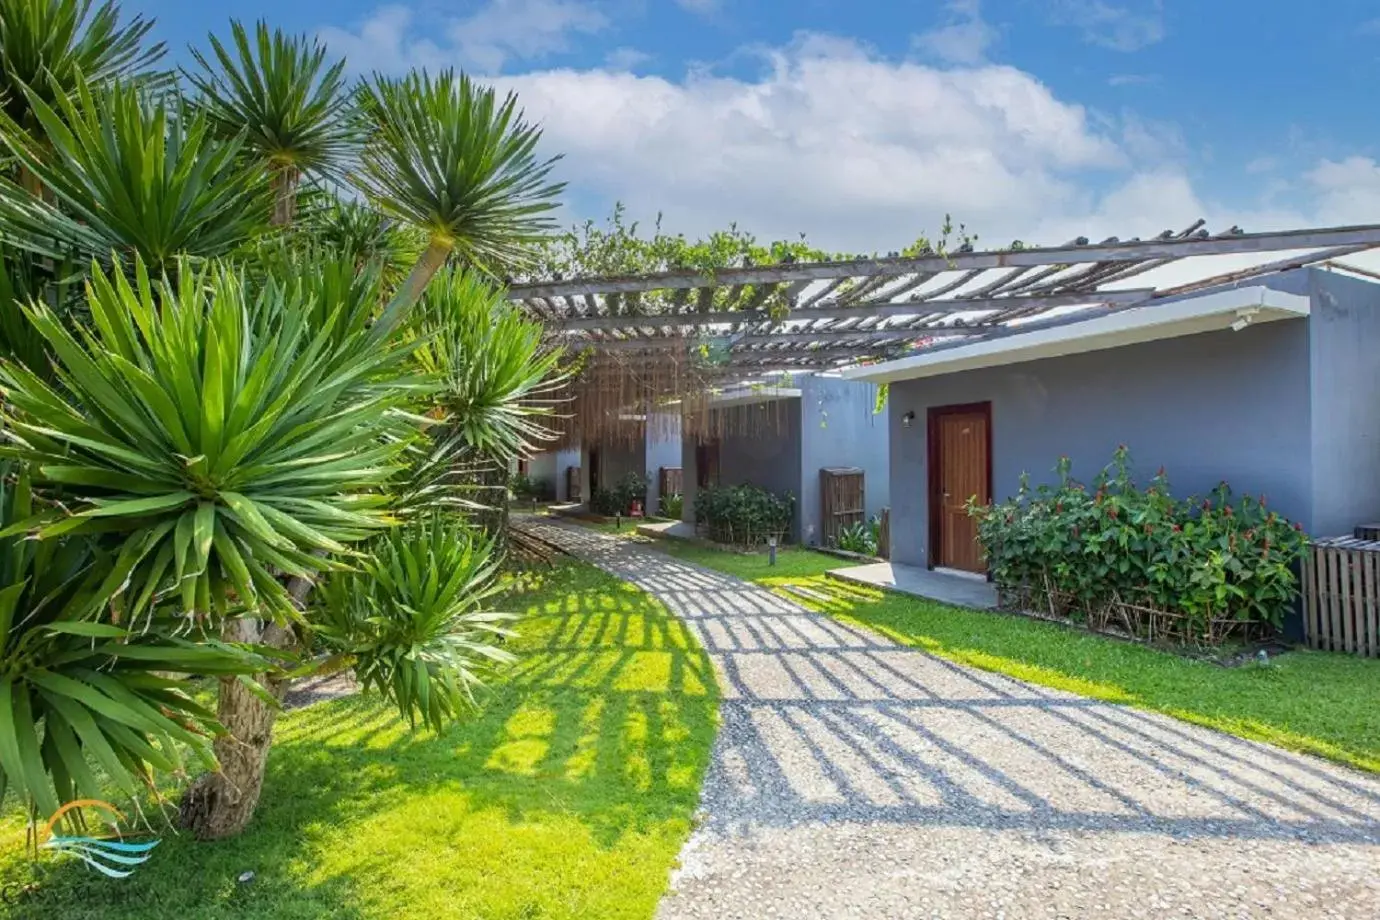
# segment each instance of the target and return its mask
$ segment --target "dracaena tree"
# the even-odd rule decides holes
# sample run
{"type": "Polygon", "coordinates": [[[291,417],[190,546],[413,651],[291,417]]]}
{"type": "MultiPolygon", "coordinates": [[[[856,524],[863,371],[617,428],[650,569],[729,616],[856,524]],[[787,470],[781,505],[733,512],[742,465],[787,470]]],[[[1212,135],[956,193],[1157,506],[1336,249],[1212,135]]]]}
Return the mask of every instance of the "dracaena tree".
{"type": "Polygon", "coordinates": [[[145,44],[146,23],[70,0],[0,0],[0,49],[33,10],[67,17],[32,63],[0,56],[0,299],[6,328],[0,336],[0,428],[5,515],[0,540],[0,781],[39,813],[92,790],[102,773],[127,791],[181,765],[183,752],[212,765],[183,798],[182,820],[198,837],[228,836],[246,826],[260,797],[278,699],[288,679],[320,666],[318,649],[429,726],[457,715],[479,675],[507,657],[491,641],[503,618],[490,614],[495,556],[460,520],[438,517],[445,489],[416,485],[419,470],[479,451],[498,457],[537,441],[553,360],[536,330],[480,280],[481,271],[507,271],[544,232],[559,189],[537,151],[540,136],[515,105],[461,76],[376,78],[347,94],[341,65],[308,39],[232,24],[229,42],[214,41],[182,93],[150,68],[160,49],[145,44]],[[356,182],[363,201],[326,205],[306,178],[356,182]],[[220,676],[215,713],[195,705],[186,675],[220,676]],[[423,309],[413,309],[444,262],[460,263],[423,309]],[[441,584],[413,577],[416,564],[447,574],[441,584]]]}
{"type": "Polygon", "coordinates": [[[243,137],[247,148],[269,173],[274,191],[273,224],[284,227],[295,216],[298,186],[304,174],[338,179],[355,151],[358,127],[348,98],[343,59],[329,63],[325,46],[298,36],[286,35],[261,22],[255,26],[253,38],[240,22],[231,22],[232,46],[211,35],[212,59],[195,48],[192,53],[200,69],[183,72],[200,94],[200,101],[224,138],[243,137]]]}

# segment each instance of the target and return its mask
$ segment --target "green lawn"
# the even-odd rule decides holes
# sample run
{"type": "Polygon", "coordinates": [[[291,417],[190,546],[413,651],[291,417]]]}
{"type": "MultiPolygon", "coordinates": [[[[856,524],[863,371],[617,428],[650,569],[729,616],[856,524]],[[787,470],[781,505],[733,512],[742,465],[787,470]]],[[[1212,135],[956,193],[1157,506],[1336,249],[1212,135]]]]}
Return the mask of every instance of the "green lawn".
{"type": "Polygon", "coordinates": [[[959,609],[902,595],[847,586],[823,577],[825,571],[849,565],[846,560],[792,547],[779,551],[777,567],[768,567],[766,553],[742,554],[666,539],[656,548],[681,558],[779,590],[785,584],[801,585],[831,598],[827,603],[783,592],[794,601],[861,624],[902,642],[962,663],[1094,697],[1154,710],[1241,736],[1266,741],[1380,773],[1380,661],[1304,650],[1279,655],[1269,665],[1229,668],[1022,617],[959,609]]]}
{"type": "Polygon", "coordinates": [[[35,867],[22,853],[17,818],[0,824],[0,916],[49,920],[208,920],[212,918],[481,920],[580,918],[650,918],[690,826],[716,725],[717,693],[707,660],[688,633],[648,596],[589,567],[571,562],[509,598],[509,609],[527,612],[516,647],[522,659],[505,681],[494,686],[482,712],[440,735],[409,731],[391,711],[374,702],[350,698],[291,713],[280,722],[262,807],[249,831],[238,839],[203,845],[167,834],[152,859],[127,880],[108,880],[73,863],[46,858],[35,867]],[[245,885],[235,879],[248,869],[257,875],[245,885]]]}

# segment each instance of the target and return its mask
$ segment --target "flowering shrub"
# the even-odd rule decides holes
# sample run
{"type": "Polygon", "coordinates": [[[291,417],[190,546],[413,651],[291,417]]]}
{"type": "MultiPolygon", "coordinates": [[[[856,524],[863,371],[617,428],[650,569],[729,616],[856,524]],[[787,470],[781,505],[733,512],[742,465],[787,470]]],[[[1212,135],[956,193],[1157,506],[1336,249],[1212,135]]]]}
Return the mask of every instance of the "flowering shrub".
{"type": "Polygon", "coordinates": [[[1175,500],[1163,469],[1142,489],[1132,479],[1129,453],[1123,445],[1088,488],[1071,477],[1068,457],[1057,464],[1058,484],[1031,489],[1024,475],[1017,495],[1005,502],[983,507],[970,505],[994,580],[1008,598],[1079,620],[1114,621],[1138,634],[1174,634],[1177,638],[1214,641],[1264,625],[1278,629],[1298,592],[1295,566],[1307,542],[1301,528],[1267,508],[1265,498],[1234,497],[1225,481],[1205,499],[1175,500]]]}
{"type": "Polygon", "coordinates": [[[683,512],[683,496],[680,492],[667,495],[660,496],[660,516],[676,520],[681,519],[683,512]]]}
{"type": "Polygon", "coordinates": [[[707,527],[709,539],[725,544],[746,546],[764,543],[771,537],[783,541],[790,528],[794,509],[794,498],[791,494],[778,495],[757,486],[740,485],[704,489],[697,493],[694,504],[696,523],[707,527]]]}

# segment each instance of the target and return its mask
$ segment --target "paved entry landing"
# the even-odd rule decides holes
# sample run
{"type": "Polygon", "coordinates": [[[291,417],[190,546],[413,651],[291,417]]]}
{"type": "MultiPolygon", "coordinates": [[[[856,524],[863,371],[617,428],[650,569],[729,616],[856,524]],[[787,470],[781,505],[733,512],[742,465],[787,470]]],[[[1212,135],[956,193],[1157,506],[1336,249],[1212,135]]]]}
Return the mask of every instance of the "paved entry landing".
{"type": "Polygon", "coordinates": [[[712,657],[723,692],[722,723],[702,797],[702,822],[689,839],[658,918],[1011,918],[1374,918],[1380,915],[1380,782],[1370,776],[1163,717],[1079,697],[953,664],[813,613],[755,586],[583,528],[524,519],[520,525],[655,595],[693,630],[712,657]]]}

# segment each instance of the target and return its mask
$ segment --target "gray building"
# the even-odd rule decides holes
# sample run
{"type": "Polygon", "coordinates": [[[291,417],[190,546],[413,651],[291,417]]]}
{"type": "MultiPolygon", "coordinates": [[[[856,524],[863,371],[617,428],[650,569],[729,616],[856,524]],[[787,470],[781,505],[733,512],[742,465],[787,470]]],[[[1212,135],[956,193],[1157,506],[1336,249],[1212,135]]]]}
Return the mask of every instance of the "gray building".
{"type": "Polygon", "coordinates": [[[611,487],[629,473],[644,477],[648,483],[646,506],[648,513],[655,514],[658,510],[660,470],[667,467],[678,468],[681,460],[680,418],[678,414],[661,414],[645,418],[630,418],[626,420],[629,436],[600,443],[576,444],[535,456],[528,463],[528,475],[535,480],[553,484],[549,492],[560,502],[575,501],[586,502],[596,489],[611,487]]]}
{"type": "Polygon", "coordinates": [[[878,412],[878,388],[870,383],[823,375],[794,376],[787,384],[728,392],[713,401],[708,428],[715,436],[683,439],[684,521],[694,523],[694,494],[702,484],[730,485],[751,484],[797,498],[792,538],[807,545],[818,545],[821,531],[820,469],[854,467],[863,470],[867,516],[874,516],[887,506],[890,483],[888,475],[888,428],[885,414],[878,412]]]}
{"type": "Polygon", "coordinates": [[[1266,495],[1271,505],[1315,535],[1334,535],[1380,516],[1380,284],[1312,267],[1279,275],[1257,286],[1214,292],[1073,323],[928,352],[848,372],[848,376],[889,385],[892,560],[898,564],[983,570],[963,504],[970,495],[999,501],[1014,494],[1023,471],[1036,483],[1051,480],[1058,457],[1069,456],[1075,477],[1088,481],[1105,465],[1118,445],[1126,444],[1143,479],[1164,465],[1176,493],[1203,494],[1225,479],[1235,491],[1266,495]]]}

